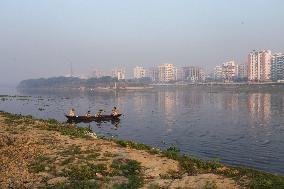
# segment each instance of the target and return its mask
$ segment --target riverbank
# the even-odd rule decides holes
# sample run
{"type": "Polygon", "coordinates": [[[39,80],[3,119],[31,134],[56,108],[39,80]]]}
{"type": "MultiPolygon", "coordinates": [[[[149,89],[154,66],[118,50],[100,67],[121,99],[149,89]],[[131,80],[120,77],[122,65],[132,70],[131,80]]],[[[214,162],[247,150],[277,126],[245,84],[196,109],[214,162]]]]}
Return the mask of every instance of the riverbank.
{"type": "Polygon", "coordinates": [[[58,122],[55,120],[40,120],[34,119],[30,116],[15,115],[3,112],[0,112],[0,188],[6,188],[10,187],[15,188],[92,188],[178,188],[222,188],[226,189],[235,188],[284,188],[284,177],[244,168],[236,168],[225,166],[217,162],[209,162],[196,159],[180,154],[178,149],[171,147],[165,151],[161,151],[142,144],[138,144],[133,142],[110,139],[97,138],[94,134],[83,128],[77,128],[73,125],[58,122]]]}

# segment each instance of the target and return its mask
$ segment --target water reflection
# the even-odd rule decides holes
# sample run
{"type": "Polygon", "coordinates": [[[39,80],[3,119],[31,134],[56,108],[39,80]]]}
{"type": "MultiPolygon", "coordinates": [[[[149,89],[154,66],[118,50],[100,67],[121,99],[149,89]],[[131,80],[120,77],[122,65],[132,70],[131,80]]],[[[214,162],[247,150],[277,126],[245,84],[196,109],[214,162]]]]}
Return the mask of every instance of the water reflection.
{"type": "Polygon", "coordinates": [[[268,124],[271,118],[271,94],[267,93],[263,94],[264,93],[255,93],[251,94],[248,94],[247,107],[251,118],[250,121],[250,125],[252,126],[256,126],[257,122],[259,124],[268,124]]]}

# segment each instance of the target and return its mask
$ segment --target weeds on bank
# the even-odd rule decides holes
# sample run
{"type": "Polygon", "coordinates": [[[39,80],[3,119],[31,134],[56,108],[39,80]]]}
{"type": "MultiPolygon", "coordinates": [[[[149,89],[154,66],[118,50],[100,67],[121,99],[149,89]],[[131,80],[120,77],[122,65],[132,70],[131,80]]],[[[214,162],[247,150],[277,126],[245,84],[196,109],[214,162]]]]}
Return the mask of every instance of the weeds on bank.
{"type": "Polygon", "coordinates": [[[141,172],[142,169],[140,163],[134,160],[124,159],[118,159],[114,160],[111,166],[112,170],[113,170],[111,174],[113,176],[123,176],[127,178],[128,179],[128,183],[116,184],[114,184],[113,188],[117,189],[128,188],[134,188],[132,189],[138,188],[143,186],[144,182],[141,172]]]}
{"type": "MultiPolygon", "coordinates": [[[[216,160],[212,161],[201,160],[196,158],[181,154],[179,149],[175,147],[170,147],[163,151],[156,149],[154,153],[160,154],[170,159],[178,161],[181,168],[183,172],[187,173],[189,175],[194,175],[204,173],[213,173],[229,177],[234,179],[243,186],[253,189],[284,189],[284,177],[247,168],[231,167],[227,167],[226,169],[222,170],[224,166],[216,160]]],[[[149,152],[149,153],[153,153],[153,149],[148,146],[144,144],[140,144],[129,141],[118,140],[116,139],[111,140],[115,142],[121,146],[126,147],[132,148],[140,150],[145,150],[149,152]]],[[[171,177],[171,175],[163,175],[167,177],[171,177]]]]}
{"type": "Polygon", "coordinates": [[[35,121],[31,115],[25,116],[24,116],[20,114],[12,114],[4,112],[1,112],[5,117],[4,123],[8,125],[13,125],[13,126],[22,124],[26,124],[31,125],[29,124],[34,124],[34,120],[35,121]]]}
{"type": "Polygon", "coordinates": [[[52,163],[50,158],[46,156],[42,155],[38,155],[40,156],[37,156],[34,162],[29,165],[29,171],[32,172],[38,173],[44,171],[47,167],[50,170],[50,166],[49,168],[48,166],[52,163]]]}
{"type": "Polygon", "coordinates": [[[13,126],[17,126],[22,124],[29,125],[34,125],[34,126],[39,128],[53,131],[57,131],[64,135],[72,136],[80,138],[84,138],[88,139],[89,137],[85,134],[90,130],[87,128],[80,128],[70,124],[64,124],[54,119],[43,120],[39,119],[35,119],[30,115],[25,116],[20,114],[12,114],[5,112],[1,112],[2,116],[3,114],[5,118],[5,124],[13,126]],[[36,121],[40,121],[43,123],[39,125],[35,125],[36,121]]]}
{"type": "MultiPolygon", "coordinates": [[[[132,148],[139,150],[144,150],[154,154],[159,154],[174,160],[178,161],[182,170],[190,175],[193,175],[201,173],[214,173],[232,178],[244,186],[254,189],[284,189],[284,177],[246,168],[232,167],[228,167],[222,170],[225,167],[216,161],[206,161],[180,154],[179,148],[171,147],[166,150],[162,151],[158,149],[154,149],[147,145],[137,143],[130,141],[126,141],[113,139],[111,140],[122,146],[132,148]],[[242,180],[246,180],[243,183],[242,180]]],[[[18,114],[12,114],[4,112],[0,112],[1,114],[5,116],[5,123],[9,125],[18,125],[25,124],[29,125],[34,124],[35,126],[35,121],[42,121],[43,125],[37,127],[54,131],[58,131],[62,134],[82,138],[89,138],[85,136],[88,129],[84,128],[78,128],[73,125],[66,125],[52,119],[46,121],[33,119],[32,116],[25,116],[18,114]]],[[[112,168],[115,170],[114,173],[128,178],[129,182],[127,183],[114,185],[114,188],[137,188],[143,186],[143,179],[140,173],[140,165],[130,160],[125,163],[121,166],[116,165],[116,161],[112,164],[112,168]]],[[[36,163],[30,165],[30,171],[39,172],[44,170],[49,160],[40,157],[34,162],[36,163]]],[[[76,172],[80,172],[87,177],[90,176],[88,165],[87,167],[71,169],[70,175],[76,175],[76,172]]],[[[73,188],[70,186],[77,186],[76,183],[80,183],[79,186],[86,184],[86,188],[90,185],[88,183],[84,181],[72,182],[67,188],[73,188]]],[[[74,154],[78,152],[76,148],[69,154],[74,154]]],[[[99,185],[93,183],[94,187],[99,185]]],[[[97,158],[95,154],[93,158],[97,158]]]]}
{"type": "Polygon", "coordinates": [[[235,178],[238,180],[242,179],[242,177],[246,177],[249,178],[249,182],[244,185],[246,185],[250,188],[255,189],[283,189],[284,187],[284,178],[283,176],[279,176],[268,173],[263,172],[256,170],[247,168],[235,167],[231,167],[219,173],[220,174],[231,177],[235,178]]]}
{"type": "Polygon", "coordinates": [[[217,189],[217,185],[215,181],[207,181],[204,187],[204,189],[217,189]]]}
{"type": "Polygon", "coordinates": [[[111,139],[110,140],[118,144],[123,147],[128,147],[134,149],[140,150],[144,150],[150,153],[151,154],[159,154],[161,151],[158,149],[153,148],[148,145],[134,142],[132,141],[113,139],[115,138],[111,139]]]}
{"type": "Polygon", "coordinates": [[[60,165],[65,166],[63,165],[67,165],[73,162],[74,162],[75,158],[74,156],[70,156],[72,157],[68,157],[68,158],[63,160],[60,164],[60,165]]]}
{"type": "Polygon", "coordinates": [[[71,146],[65,150],[59,153],[62,154],[60,155],[67,156],[71,155],[74,156],[80,154],[81,154],[81,148],[79,146],[73,145],[71,146]]]}
{"type": "Polygon", "coordinates": [[[102,188],[101,184],[96,181],[74,181],[70,183],[65,183],[57,184],[53,186],[44,187],[43,189],[98,189],[102,188]]]}

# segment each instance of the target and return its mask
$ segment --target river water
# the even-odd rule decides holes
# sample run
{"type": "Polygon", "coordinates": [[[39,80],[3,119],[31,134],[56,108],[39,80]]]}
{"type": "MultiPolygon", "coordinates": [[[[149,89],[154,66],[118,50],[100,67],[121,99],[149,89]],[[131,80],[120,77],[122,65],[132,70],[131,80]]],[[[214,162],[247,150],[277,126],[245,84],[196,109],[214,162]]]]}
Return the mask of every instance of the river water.
{"type": "MultiPolygon", "coordinates": [[[[254,92],[245,93],[221,92],[209,92],[205,90],[193,88],[162,88],[145,91],[111,92],[97,92],[89,93],[33,94],[29,97],[0,97],[0,110],[14,113],[29,114],[37,118],[53,118],[62,121],[66,121],[64,114],[73,106],[78,114],[83,114],[88,110],[95,112],[100,109],[105,109],[107,115],[113,106],[117,106],[123,114],[120,123],[103,123],[77,124],[81,127],[89,127],[98,134],[110,137],[116,137],[148,144],[155,147],[164,148],[173,145],[177,146],[184,153],[204,159],[213,159],[217,158],[222,162],[229,165],[246,166],[284,175],[284,93],[254,92]]],[[[0,94],[6,94],[0,90],[0,94]]]]}

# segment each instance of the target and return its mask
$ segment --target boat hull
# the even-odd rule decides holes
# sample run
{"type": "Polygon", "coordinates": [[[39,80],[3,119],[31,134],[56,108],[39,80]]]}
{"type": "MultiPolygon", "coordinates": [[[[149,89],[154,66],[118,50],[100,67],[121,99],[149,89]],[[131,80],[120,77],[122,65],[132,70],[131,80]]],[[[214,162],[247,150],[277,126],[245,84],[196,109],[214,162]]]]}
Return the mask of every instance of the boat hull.
{"type": "Polygon", "coordinates": [[[95,121],[96,122],[111,121],[115,121],[120,120],[120,118],[121,114],[116,115],[118,116],[108,115],[101,115],[100,117],[90,116],[91,117],[84,116],[70,116],[66,115],[64,116],[68,119],[67,122],[73,122],[77,123],[81,122],[85,122],[87,123],[95,121]]]}

